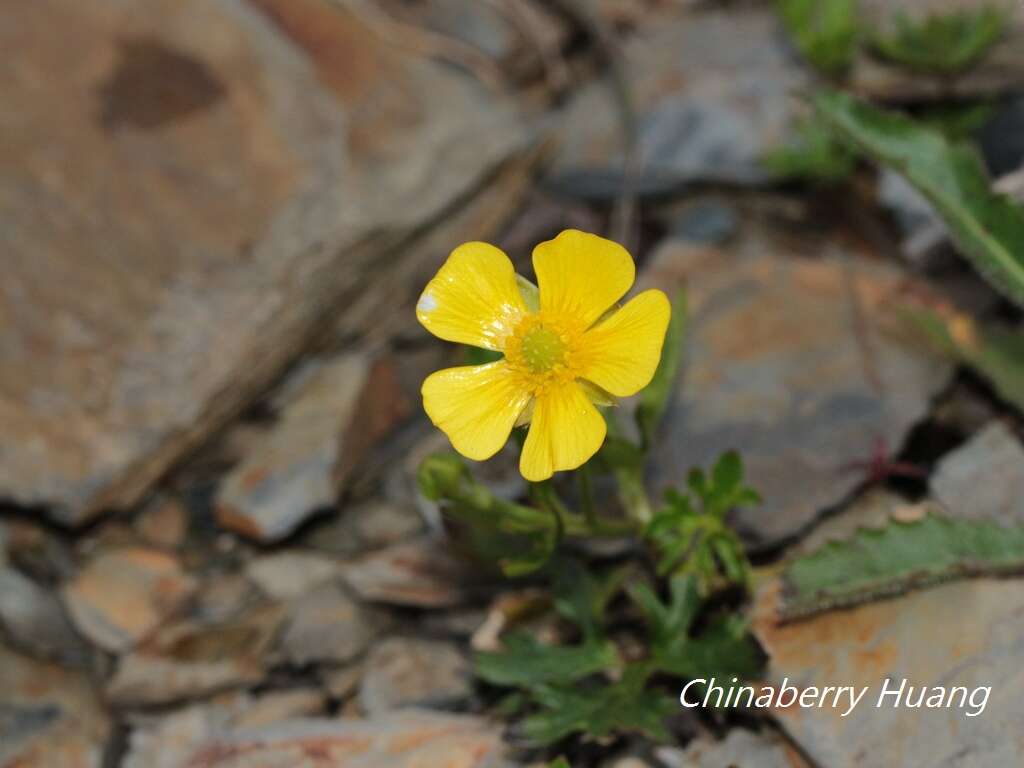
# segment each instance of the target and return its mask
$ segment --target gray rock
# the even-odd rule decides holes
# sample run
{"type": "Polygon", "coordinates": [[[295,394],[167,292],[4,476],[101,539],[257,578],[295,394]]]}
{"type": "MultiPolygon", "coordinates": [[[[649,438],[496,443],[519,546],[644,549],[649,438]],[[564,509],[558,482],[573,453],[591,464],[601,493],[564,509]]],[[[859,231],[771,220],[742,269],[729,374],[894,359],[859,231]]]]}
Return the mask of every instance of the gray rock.
{"type": "Polygon", "coordinates": [[[776,620],[780,586],[772,581],[759,592],[753,628],[770,659],[765,681],[777,685],[785,678],[800,689],[830,685],[869,686],[868,694],[847,717],[841,716],[846,708],[792,706],[773,710],[773,717],[816,765],[845,768],[873,765],[898,765],[904,768],[1000,768],[1014,763],[1024,746],[1024,733],[1020,728],[1024,690],[1024,595],[1019,582],[981,579],[953,583],[848,610],[827,613],[805,621],[782,625],[776,620]],[[960,686],[968,688],[968,707],[921,708],[893,707],[891,695],[876,707],[884,681],[897,689],[904,679],[909,687],[960,686]],[[992,688],[982,714],[968,717],[985,693],[974,693],[980,686],[992,688]]]}
{"type": "Polygon", "coordinates": [[[402,541],[423,532],[424,522],[418,511],[409,503],[399,503],[381,499],[373,499],[353,506],[346,507],[334,518],[310,531],[302,540],[310,546],[336,555],[353,556],[402,541]]]}
{"type": "Polygon", "coordinates": [[[904,289],[908,278],[898,270],[869,259],[833,241],[805,245],[820,257],[812,260],[762,233],[748,232],[727,249],[711,249],[669,240],[657,250],[639,282],[645,287],[657,286],[671,293],[686,283],[689,307],[685,369],[654,457],[654,484],[658,490],[682,482],[691,466],[708,467],[724,450],[741,450],[750,484],[760,491],[766,502],[758,509],[740,510],[735,522],[753,546],[776,544],[802,530],[824,510],[837,504],[864,480],[865,473],[843,466],[871,458],[881,440],[891,447],[899,446],[910,428],[927,413],[931,397],[945,385],[950,365],[928,354],[887,298],[904,289]]]}
{"type": "Polygon", "coordinates": [[[346,565],[342,577],[363,600],[397,605],[428,608],[450,607],[462,603],[467,595],[465,586],[470,578],[467,570],[438,539],[430,537],[422,537],[412,541],[398,544],[368,554],[346,565]]]}
{"type": "MultiPolygon", "coordinates": [[[[638,190],[641,194],[663,193],[690,181],[705,180],[750,183],[763,182],[767,177],[759,162],[766,150],[784,142],[792,115],[791,92],[807,82],[806,72],[789,54],[776,18],[770,9],[743,9],[674,14],[654,14],[622,46],[627,75],[638,114],[639,161],[638,190]]],[[[596,81],[576,94],[561,117],[560,132],[563,140],[552,170],[552,184],[573,193],[593,197],[613,197],[619,194],[624,171],[619,113],[606,84],[596,81]]]]}
{"type": "Polygon", "coordinates": [[[139,547],[113,549],[102,552],[91,559],[77,576],[62,588],[61,594],[70,617],[82,634],[99,647],[112,652],[124,652],[146,638],[162,623],[180,609],[196,588],[196,581],[182,570],[178,561],[166,552],[139,547]]]}
{"type": "Polygon", "coordinates": [[[410,710],[404,710],[368,719],[319,719],[295,720],[261,729],[238,731],[212,740],[195,750],[189,764],[212,768],[291,768],[304,764],[312,753],[324,768],[415,768],[419,766],[434,768],[512,768],[501,734],[502,726],[477,717],[410,710]]]}
{"type": "Polygon", "coordinates": [[[317,553],[294,550],[287,550],[259,557],[246,565],[245,574],[252,581],[268,596],[277,600],[292,600],[305,595],[321,584],[338,576],[341,568],[340,563],[332,558],[317,553]]]}
{"type": "Polygon", "coordinates": [[[402,258],[388,250],[441,212],[531,139],[515,106],[491,95],[469,75],[402,50],[344,7],[315,0],[155,0],[142,15],[120,0],[23,3],[4,20],[24,44],[17,75],[0,79],[0,97],[19,117],[0,126],[0,228],[6,260],[0,314],[6,320],[0,365],[0,496],[27,505],[45,505],[62,522],[79,523],[110,507],[136,504],[158,477],[268,387],[331,315],[373,283],[395,292],[377,273],[402,258]],[[50,88],[38,88],[55,70],[75,74],[50,88]]]}
{"type": "Polygon", "coordinates": [[[738,768],[810,768],[806,761],[788,744],[771,731],[754,732],[738,728],[729,731],[725,738],[720,741],[707,736],[698,737],[684,749],[669,747],[658,747],[655,751],[657,758],[667,768],[721,768],[727,766],[738,768]]]}
{"type": "Polygon", "coordinates": [[[279,643],[284,656],[293,663],[303,665],[314,662],[345,663],[362,654],[384,627],[384,618],[374,610],[363,607],[336,584],[325,583],[293,604],[289,609],[288,624],[279,643]]]}
{"type": "Polygon", "coordinates": [[[327,361],[306,376],[282,411],[279,421],[259,440],[254,440],[242,462],[229,473],[218,492],[216,503],[218,521],[224,526],[262,542],[274,541],[289,535],[311,515],[334,505],[349,474],[381,431],[373,422],[379,415],[393,413],[391,405],[380,400],[391,392],[381,384],[368,360],[359,355],[349,354],[327,361]]]}
{"type": "Polygon", "coordinates": [[[966,444],[942,458],[931,480],[932,495],[956,517],[970,519],[993,519],[1005,525],[1024,525],[1024,448],[1006,425],[1000,422],[994,422],[973,436],[966,444]]]}
{"type": "Polygon", "coordinates": [[[103,764],[105,746],[112,727],[102,702],[95,694],[87,677],[53,664],[37,662],[15,654],[0,645],[0,766],[35,768],[100,768],[103,764]]]}
{"type": "Polygon", "coordinates": [[[122,657],[115,672],[106,685],[106,697],[115,705],[129,707],[160,705],[208,696],[214,693],[262,681],[265,674],[268,656],[285,614],[281,606],[268,606],[252,611],[241,619],[224,624],[210,625],[188,622],[166,627],[144,646],[122,657]]]}
{"type": "Polygon", "coordinates": [[[359,703],[362,710],[371,715],[391,709],[418,705],[427,706],[449,706],[467,699],[471,692],[471,670],[468,660],[455,644],[441,641],[399,638],[394,637],[373,646],[367,656],[359,690],[359,703]]]}
{"type": "Polygon", "coordinates": [[[0,625],[12,645],[29,654],[73,664],[80,663],[86,658],[88,650],[84,642],[74,631],[56,595],[50,590],[46,589],[11,567],[0,567],[0,625]]]}

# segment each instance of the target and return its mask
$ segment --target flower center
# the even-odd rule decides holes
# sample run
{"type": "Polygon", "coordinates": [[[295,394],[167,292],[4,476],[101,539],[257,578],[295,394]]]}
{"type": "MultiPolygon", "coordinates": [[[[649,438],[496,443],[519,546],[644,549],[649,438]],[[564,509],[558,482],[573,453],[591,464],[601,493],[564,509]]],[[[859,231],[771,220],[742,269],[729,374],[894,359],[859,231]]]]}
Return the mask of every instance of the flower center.
{"type": "Polygon", "coordinates": [[[546,373],[563,364],[566,356],[566,345],[561,336],[555,331],[543,325],[537,325],[531,329],[523,336],[521,344],[521,352],[522,358],[528,368],[535,373],[546,373]]]}

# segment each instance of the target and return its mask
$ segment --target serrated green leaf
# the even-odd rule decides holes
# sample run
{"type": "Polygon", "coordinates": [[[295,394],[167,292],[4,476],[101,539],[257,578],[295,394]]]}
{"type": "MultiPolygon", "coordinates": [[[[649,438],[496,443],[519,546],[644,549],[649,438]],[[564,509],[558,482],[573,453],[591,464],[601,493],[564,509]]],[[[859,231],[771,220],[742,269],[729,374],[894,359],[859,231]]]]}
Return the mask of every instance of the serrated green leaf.
{"type": "Polygon", "coordinates": [[[818,113],[833,126],[837,133],[866,155],[900,173],[931,202],[948,226],[952,239],[960,251],[993,286],[1019,305],[1024,305],[1024,209],[1006,196],[993,191],[982,161],[974,148],[966,144],[951,143],[937,131],[917,123],[905,116],[877,109],[840,92],[823,92],[814,99],[818,113]]]}
{"type": "Polygon", "coordinates": [[[719,458],[712,471],[712,480],[716,489],[716,493],[731,499],[739,492],[744,473],[742,460],[736,451],[728,451],[719,458]]]}
{"type": "Polygon", "coordinates": [[[574,733],[585,733],[597,739],[623,732],[639,733],[658,741],[667,741],[670,737],[664,725],[665,719],[678,710],[678,699],[661,691],[645,688],[649,671],[642,665],[628,666],[619,682],[581,687],[575,686],[542,686],[534,691],[540,711],[526,718],[522,724],[523,735],[532,743],[541,746],[554,743],[574,733]]]}
{"type": "Polygon", "coordinates": [[[492,652],[481,652],[476,655],[476,667],[477,675],[488,682],[498,685],[531,687],[547,683],[566,683],[576,681],[600,671],[614,667],[619,663],[617,650],[612,643],[602,640],[593,641],[574,646],[551,646],[543,644],[525,632],[513,632],[503,638],[505,650],[492,652]]]}
{"type": "Polygon", "coordinates": [[[856,15],[857,6],[855,0],[778,0],[777,7],[788,31],[801,53],[817,68],[830,75],[841,75],[849,68],[856,50],[858,34],[856,15]]]}
{"type": "Polygon", "coordinates": [[[881,58],[913,70],[948,74],[968,69],[984,57],[1005,30],[1008,17],[1002,9],[991,6],[979,9],[966,9],[950,13],[936,13],[916,22],[902,12],[895,17],[892,31],[888,33],[874,33],[871,46],[881,58]]]}
{"type": "Polygon", "coordinates": [[[687,321],[687,303],[685,291],[680,290],[673,296],[670,319],[663,344],[661,359],[652,380],[639,396],[636,418],[645,446],[649,446],[653,441],[656,430],[667,408],[671,395],[674,391],[683,354],[687,321]]]}
{"type": "Polygon", "coordinates": [[[785,588],[779,614],[783,620],[799,618],[835,608],[853,605],[904,592],[910,589],[964,576],[1016,574],[1024,571],[1024,526],[1004,527],[994,522],[953,519],[929,512],[919,520],[911,522],[892,521],[879,530],[861,529],[849,541],[828,543],[814,553],[797,558],[787,566],[783,574],[785,588]]]}

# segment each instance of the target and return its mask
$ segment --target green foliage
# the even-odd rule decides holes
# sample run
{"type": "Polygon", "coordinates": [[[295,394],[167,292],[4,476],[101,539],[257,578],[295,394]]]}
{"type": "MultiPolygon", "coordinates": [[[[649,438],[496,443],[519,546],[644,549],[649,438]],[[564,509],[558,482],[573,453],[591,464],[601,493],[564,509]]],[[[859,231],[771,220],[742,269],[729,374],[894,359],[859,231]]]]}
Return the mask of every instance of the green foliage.
{"type": "Polygon", "coordinates": [[[767,153],[762,162],[772,174],[782,179],[795,179],[827,184],[837,184],[849,177],[855,169],[857,158],[847,145],[838,139],[827,123],[812,116],[797,124],[795,134],[788,144],[767,153]]]}
{"type": "Polygon", "coordinates": [[[735,616],[725,616],[713,621],[699,634],[693,634],[693,625],[702,604],[697,579],[692,576],[676,576],[669,581],[669,601],[663,604],[647,585],[636,584],[631,587],[630,595],[645,616],[650,632],[650,656],[647,664],[654,670],[685,679],[717,677],[722,678],[736,677],[749,678],[757,674],[761,664],[760,653],[748,634],[746,622],[735,616]]]}
{"type": "Polygon", "coordinates": [[[501,352],[470,346],[463,346],[463,357],[466,365],[482,365],[487,364],[501,360],[504,356],[501,352]]]}
{"type": "Polygon", "coordinates": [[[947,74],[966,70],[981,60],[1004,33],[1008,19],[1008,13],[995,5],[979,9],[967,9],[949,13],[931,15],[917,23],[903,13],[896,15],[891,33],[875,33],[872,37],[872,48],[878,56],[893,63],[916,71],[947,74]]]}
{"type": "Polygon", "coordinates": [[[548,765],[548,768],[571,768],[571,765],[565,757],[559,757],[548,765]]]}
{"type": "Polygon", "coordinates": [[[614,645],[606,641],[592,640],[573,646],[545,646],[527,633],[511,633],[503,639],[504,649],[499,652],[481,652],[477,654],[476,667],[478,676],[492,684],[510,686],[532,686],[549,683],[570,683],[616,666],[620,662],[614,645]]]}
{"type": "Polygon", "coordinates": [[[852,63],[858,40],[857,8],[855,0],[778,0],[778,9],[790,35],[801,53],[820,70],[830,76],[843,75],[852,63]]]}
{"type": "Polygon", "coordinates": [[[744,483],[742,460],[736,452],[728,452],[719,458],[710,475],[697,468],[688,475],[688,493],[669,490],[666,494],[666,505],[656,513],[643,534],[653,545],[658,557],[658,574],[681,573],[694,575],[705,592],[722,580],[743,585],[747,584],[750,571],[741,541],[726,521],[726,515],[733,508],[759,504],[761,499],[758,493],[744,483]]]}
{"type": "Polygon", "coordinates": [[[625,664],[607,634],[609,602],[620,592],[629,571],[619,568],[598,577],[577,561],[554,562],[555,608],[580,631],[580,643],[561,646],[544,645],[524,633],[511,633],[504,638],[504,650],[477,654],[477,674],[490,683],[519,687],[524,697],[514,702],[530,711],[521,726],[527,739],[537,745],[550,744],[578,731],[599,738],[615,732],[637,732],[657,738],[665,737],[663,719],[677,709],[676,697],[648,685],[653,674],[662,673],[684,678],[734,675],[749,678],[757,674],[761,660],[755,645],[747,633],[744,621],[728,616],[709,622],[698,635],[693,632],[703,605],[694,577],[682,576],[670,580],[668,603],[663,603],[649,587],[634,581],[628,592],[645,617],[649,633],[648,658],[625,664]]]}
{"type": "Polygon", "coordinates": [[[798,618],[838,607],[844,607],[904,592],[910,589],[964,576],[1009,574],[1024,571],[1024,526],[1005,527],[991,521],[951,519],[931,512],[913,522],[892,521],[879,530],[860,529],[849,541],[828,543],[814,553],[795,559],[784,571],[785,593],[780,615],[784,619],[798,618]]]}
{"type": "Polygon", "coordinates": [[[636,419],[645,446],[650,446],[653,441],[656,429],[666,410],[675,386],[682,358],[687,320],[687,304],[685,291],[680,290],[673,298],[671,315],[662,350],[662,355],[652,381],[648,385],[639,395],[639,402],[636,413],[636,419]]]}
{"type": "Polygon", "coordinates": [[[909,321],[920,330],[936,349],[950,358],[972,369],[988,382],[1000,397],[1024,412],[1024,334],[1018,330],[996,325],[978,325],[964,315],[948,316],[924,306],[908,305],[903,309],[909,321]]]}
{"type": "Polygon", "coordinates": [[[915,116],[921,123],[943,134],[951,141],[960,141],[968,139],[983,127],[995,114],[995,104],[991,101],[976,101],[964,103],[942,103],[917,110],[915,116]]]}
{"type": "Polygon", "coordinates": [[[617,682],[595,682],[589,685],[554,686],[546,685],[539,686],[532,692],[538,711],[523,720],[522,731],[527,740],[536,745],[548,745],[575,733],[585,733],[594,738],[603,738],[616,733],[626,732],[639,733],[662,742],[670,740],[670,736],[664,725],[664,720],[678,710],[678,699],[660,690],[646,688],[648,673],[643,666],[630,666],[617,682]]]}
{"type": "Polygon", "coordinates": [[[943,135],[902,115],[877,109],[840,92],[823,92],[814,99],[818,113],[848,142],[869,157],[903,174],[911,184],[929,200],[944,220],[957,247],[992,285],[1018,304],[1024,305],[1024,209],[1009,198],[993,191],[983,164],[975,149],[969,145],[949,142],[943,135]]]}

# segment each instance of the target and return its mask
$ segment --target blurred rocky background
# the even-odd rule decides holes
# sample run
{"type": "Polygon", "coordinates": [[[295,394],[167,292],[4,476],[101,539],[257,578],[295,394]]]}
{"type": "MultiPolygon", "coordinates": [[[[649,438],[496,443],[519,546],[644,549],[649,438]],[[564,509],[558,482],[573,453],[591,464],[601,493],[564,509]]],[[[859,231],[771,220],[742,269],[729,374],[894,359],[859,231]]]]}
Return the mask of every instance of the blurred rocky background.
{"type": "MultiPolygon", "coordinates": [[[[1021,415],[979,375],[892,331],[902,295],[934,295],[979,318],[1021,318],[954,255],[932,210],[897,177],[864,168],[841,190],[778,181],[762,162],[806,111],[799,95],[819,78],[794,47],[772,3],[741,0],[37,0],[0,7],[0,100],[0,766],[7,768],[376,768],[528,766],[541,758],[505,738],[494,695],[472,679],[471,647],[486,642],[508,584],[447,542],[443,523],[414,490],[417,460],[445,444],[420,411],[418,388],[425,374],[458,358],[415,324],[413,303],[452,247],[468,239],[497,242],[528,272],[530,247],[570,226],[618,237],[638,257],[643,285],[689,289],[691,316],[685,370],[650,480],[655,491],[728,448],[740,448],[766,506],[735,520],[759,563],[767,567],[831,529],[894,514],[925,497],[962,511],[978,504],[1024,523],[1021,415]]],[[[826,710],[800,710],[728,730],[680,715],[676,745],[623,739],[582,749],[572,765],[626,768],[688,766],[1009,766],[1019,755],[1024,684],[1019,583],[969,581],[785,627],[757,625],[774,676],[829,681],[837,675],[914,675],[936,684],[957,665],[977,664],[1001,687],[979,730],[925,730],[915,714],[867,709],[847,721],[826,710]],[[972,605],[967,619],[948,606],[972,605]]],[[[964,77],[934,78],[858,57],[848,83],[860,95],[900,106],[977,98],[990,112],[973,132],[994,175],[1010,175],[1024,160],[1024,20],[1018,12],[993,53],[964,77]]],[[[868,17],[939,10],[966,2],[872,0],[861,5],[868,17]]],[[[507,496],[523,492],[514,461],[502,456],[480,469],[507,496]]]]}

